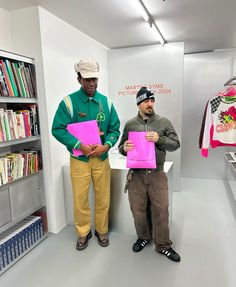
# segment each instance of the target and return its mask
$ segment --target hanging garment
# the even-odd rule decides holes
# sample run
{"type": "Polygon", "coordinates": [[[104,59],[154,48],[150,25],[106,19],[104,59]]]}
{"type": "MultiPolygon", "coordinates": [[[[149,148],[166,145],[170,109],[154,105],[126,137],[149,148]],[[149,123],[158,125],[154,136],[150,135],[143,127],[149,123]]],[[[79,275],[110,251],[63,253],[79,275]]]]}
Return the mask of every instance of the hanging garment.
{"type": "Polygon", "coordinates": [[[228,97],[232,97],[236,96],[236,88],[234,86],[230,86],[228,87],[222,91],[217,94],[216,97],[219,96],[228,97]]]}
{"type": "Polygon", "coordinates": [[[208,150],[210,146],[214,148],[218,146],[236,146],[236,90],[233,86],[232,89],[227,89],[221,92],[215,97],[209,100],[206,106],[203,119],[202,124],[199,141],[199,147],[201,148],[201,152],[202,156],[207,157],[208,155],[208,150]]]}

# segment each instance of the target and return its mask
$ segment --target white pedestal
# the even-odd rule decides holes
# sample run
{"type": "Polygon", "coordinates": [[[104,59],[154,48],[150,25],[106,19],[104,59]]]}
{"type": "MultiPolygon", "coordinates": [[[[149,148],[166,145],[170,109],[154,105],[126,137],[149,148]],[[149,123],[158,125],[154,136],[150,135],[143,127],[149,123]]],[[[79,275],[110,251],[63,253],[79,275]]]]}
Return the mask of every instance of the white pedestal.
{"type": "MultiPolygon", "coordinates": [[[[124,193],[124,188],[128,169],[126,167],[126,157],[114,152],[109,154],[109,159],[112,172],[111,175],[111,194],[110,217],[109,221],[110,225],[110,230],[112,230],[120,233],[131,234],[136,234],[134,226],[132,214],[130,210],[128,198],[128,194],[124,193]]],[[[73,207],[72,190],[70,176],[70,170],[69,163],[63,166],[64,191],[65,195],[65,200],[66,218],[68,224],[73,225],[73,207]]],[[[171,224],[172,212],[172,195],[173,189],[172,185],[173,177],[173,162],[165,162],[164,166],[164,170],[168,176],[169,188],[169,221],[171,224]]],[[[92,227],[94,227],[93,222],[93,196],[92,187],[90,187],[90,201],[92,221],[92,227]]]]}

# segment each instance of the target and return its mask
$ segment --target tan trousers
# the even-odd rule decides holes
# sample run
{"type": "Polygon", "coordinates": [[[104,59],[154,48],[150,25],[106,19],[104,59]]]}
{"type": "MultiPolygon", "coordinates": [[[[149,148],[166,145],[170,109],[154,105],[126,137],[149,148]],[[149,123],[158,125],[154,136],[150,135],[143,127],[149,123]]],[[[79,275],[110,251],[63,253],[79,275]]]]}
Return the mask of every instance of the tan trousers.
{"type": "Polygon", "coordinates": [[[74,216],[74,221],[77,233],[80,236],[86,236],[89,232],[91,228],[91,219],[89,201],[89,191],[91,180],[93,184],[94,196],[94,201],[95,205],[94,209],[95,223],[95,228],[99,234],[105,234],[108,230],[108,215],[110,203],[110,178],[111,172],[110,167],[109,160],[107,159],[103,161],[99,158],[89,158],[89,162],[84,162],[70,157],[70,170],[73,192],[74,216]]]}

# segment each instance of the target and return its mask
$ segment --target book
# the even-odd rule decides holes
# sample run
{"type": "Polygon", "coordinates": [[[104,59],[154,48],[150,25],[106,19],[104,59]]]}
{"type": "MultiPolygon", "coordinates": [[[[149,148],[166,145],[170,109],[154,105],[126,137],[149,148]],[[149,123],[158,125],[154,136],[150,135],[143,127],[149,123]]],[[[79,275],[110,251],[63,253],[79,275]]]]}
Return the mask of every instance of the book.
{"type": "Polygon", "coordinates": [[[30,120],[29,110],[21,110],[23,116],[24,124],[25,131],[26,137],[28,137],[32,135],[31,133],[30,120]]]}
{"type": "Polygon", "coordinates": [[[7,97],[9,96],[9,92],[7,87],[5,78],[1,73],[0,71],[0,88],[1,96],[7,97]]]}
{"type": "Polygon", "coordinates": [[[36,78],[36,74],[34,65],[28,65],[29,71],[30,76],[33,90],[34,94],[34,97],[38,98],[37,97],[37,89],[36,78]]]}
{"type": "Polygon", "coordinates": [[[19,62],[19,70],[23,81],[23,85],[26,93],[26,97],[30,97],[30,95],[27,83],[25,72],[25,67],[23,62],[19,62]]]}
{"type": "MultiPolygon", "coordinates": [[[[96,120],[92,120],[90,121],[89,121],[74,123],[67,125],[67,129],[69,133],[76,137],[81,143],[85,145],[94,144],[101,144],[101,139],[99,133],[99,128],[96,120]]],[[[77,149],[73,149],[73,155],[75,156],[79,156],[83,154],[81,150],[77,149]]]]}
{"type": "Polygon", "coordinates": [[[10,62],[12,69],[15,81],[20,98],[21,96],[22,98],[23,94],[21,87],[20,82],[17,71],[16,65],[15,64],[17,63],[11,62],[10,62]]]}
{"type": "Polygon", "coordinates": [[[1,120],[0,121],[0,142],[3,142],[5,140],[4,137],[3,126],[1,120]]]}
{"type": "Polygon", "coordinates": [[[6,141],[7,140],[6,129],[5,125],[4,114],[5,114],[4,109],[0,108],[0,120],[2,128],[3,136],[3,141],[6,141]]]}
{"type": "Polygon", "coordinates": [[[16,83],[15,80],[12,69],[12,67],[9,60],[6,59],[4,62],[5,62],[8,73],[10,80],[13,91],[15,97],[18,97],[19,96],[16,83]]]}
{"type": "Polygon", "coordinates": [[[23,138],[26,137],[24,122],[24,118],[22,113],[20,111],[16,111],[14,112],[16,120],[16,124],[18,132],[19,138],[23,138]]]}
{"type": "Polygon", "coordinates": [[[2,71],[4,75],[4,77],[6,81],[7,86],[9,91],[9,96],[14,96],[14,93],[12,88],[11,83],[7,70],[5,62],[1,59],[0,60],[0,64],[2,71]]]}
{"type": "Polygon", "coordinates": [[[17,63],[12,64],[16,67],[15,68],[19,82],[21,92],[21,96],[23,97],[26,97],[26,92],[24,86],[22,77],[20,71],[20,69],[17,63]]]}
{"type": "Polygon", "coordinates": [[[5,110],[4,113],[3,118],[5,127],[6,135],[6,140],[12,140],[11,136],[9,123],[7,113],[5,110]]]}
{"type": "Polygon", "coordinates": [[[6,112],[8,119],[9,127],[10,129],[11,139],[17,139],[19,138],[17,126],[16,122],[15,113],[14,115],[13,110],[7,110],[4,112],[6,112]]]}
{"type": "Polygon", "coordinates": [[[30,76],[30,72],[29,67],[26,67],[25,65],[25,71],[26,79],[30,95],[30,97],[34,97],[34,91],[32,81],[30,76]]]}

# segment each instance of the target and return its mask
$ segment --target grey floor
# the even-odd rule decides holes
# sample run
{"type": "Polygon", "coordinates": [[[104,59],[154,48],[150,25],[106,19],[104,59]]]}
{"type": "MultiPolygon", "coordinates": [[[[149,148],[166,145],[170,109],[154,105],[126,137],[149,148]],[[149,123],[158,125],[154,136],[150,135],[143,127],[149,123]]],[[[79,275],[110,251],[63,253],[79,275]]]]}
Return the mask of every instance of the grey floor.
{"type": "Polygon", "coordinates": [[[75,237],[73,227],[68,226],[58,234],[51,235],[0,277],[0,287],[18,287],[39,286],[50,287],[54,286],[99,287],[133,286],[138,287],[144,286],[177,287],[236,287],[236,265],[234,261],[236,257],[236,225],[223,182],[219,180],[210,180],[182,178],[182,191],[174,193],[173,219],[171,229],[171,237],[174,242],[174,248],[182,255],[182,262],[174,263],[154,251],[154,245],[148,246],[141,252],[136,254],[131,251],[131,246],[136,237],[135,235],[128,235],[111,232],[110,238],[111,242],[110,246],[106,248],[99,247],[93,235],[87,249],[81,252],[75,251],[75,237]]]}

